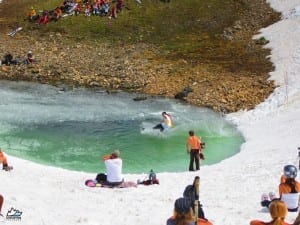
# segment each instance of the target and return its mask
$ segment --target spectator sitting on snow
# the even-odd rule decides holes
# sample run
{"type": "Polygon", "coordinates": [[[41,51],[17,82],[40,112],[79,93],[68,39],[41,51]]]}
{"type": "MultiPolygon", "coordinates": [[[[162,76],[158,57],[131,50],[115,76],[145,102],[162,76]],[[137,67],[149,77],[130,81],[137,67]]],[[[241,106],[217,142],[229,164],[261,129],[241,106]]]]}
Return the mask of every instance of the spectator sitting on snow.
{"type": "Polygon", "coordinates": [[[299,201],[300,183],[294,179],[297,177],[297,168],[293,165],[286,165],[284,168],[284,175],[285,179],[283,179],[284,183],[283,181],[279,186],[279,191],[280,199],[285,202],[286,206],[287,204],[288,211],[292,212],[296,212],[298,211],[299,201]]]}
{"type": "Polygon", "coordinates": [[[182,198],[177,198],[174,205],[174,215],[167,220],[166,224],[169,225],[177,225],[181,224],[188,225],[194,225],[195,223],[194,219],[194,215],[193,211],[191,207],[191,202],[188,200],[190,199],[182,198]]]}
{"type": "Polygon", "coordinates": [[[115,150],[112,154],[106,155],[103,156],[102,159],[103,160],[106,167],[106,171],[107,175],[106,178],[106,182],[110,185],[115,186],[123,183],[124,181],[123,177],[122,176],[122,159],[120,158],[120,154],[119,150],[115,150]]]}
{"type": "MultiPolygon", "coordinates": [[[[167,220],[166,225],[195,225],[195,217],[194,212],[191,206],[192,204],[193,203],[189,200],[191,199],[183,198],[177,198],[174,205],[174,215],[167,220]]],[[[209,221],[205,219],[199,218],[197,218],[197,225],[211,225],[213,224],[209,221]]]]}
{"type": "Polygon", "coordinates": [[[0,148],[0,162],[2,165],[3,170],[8,171],[12,169],[12,167],[10,166],[8,166],[7,158],[4,154],[2,150],[0,148]]]}
{"type": "Polygon", "coordinates": [[[250,223],[250,225],[292,225],[284,221],[286,216],[287,216],[288,211],[286,205],[283,201],[279,200],[275,200],[273,201],[272,201],[269,207],[270,217],[271,215],[272,221],[270,222],[266,222],[259,220],[252,220],[250,223]]]}
{"type": "Polygon", "coordinates": [[[284,174],[280,179],[279,192],[279,198],[276,198],[275,194],[272,192],[269,193],[269,197],[266,193],[262,195],[261,204],[262,206],[269,207],[270,203],[275,200],[280,200],[284,201],[287,207],[288,211],[293,212],[297,212],[298,210],[299,203],[300,183],[294,179],[297,177],[297,168],[293,165],[286,165],[283,170],[284,174]]]}

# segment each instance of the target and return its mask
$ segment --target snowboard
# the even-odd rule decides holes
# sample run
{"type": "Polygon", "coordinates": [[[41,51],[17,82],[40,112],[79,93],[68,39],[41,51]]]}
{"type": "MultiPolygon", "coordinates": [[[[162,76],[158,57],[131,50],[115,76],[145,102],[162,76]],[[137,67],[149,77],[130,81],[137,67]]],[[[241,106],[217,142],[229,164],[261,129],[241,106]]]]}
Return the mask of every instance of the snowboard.
{"type": "Polygon", "coordinates": [[[23,29],[22,27],[19,27],[15,29],[8,33],[7,35],[11,36],[11,37],[15,35],[15,34],[23,29]]]}

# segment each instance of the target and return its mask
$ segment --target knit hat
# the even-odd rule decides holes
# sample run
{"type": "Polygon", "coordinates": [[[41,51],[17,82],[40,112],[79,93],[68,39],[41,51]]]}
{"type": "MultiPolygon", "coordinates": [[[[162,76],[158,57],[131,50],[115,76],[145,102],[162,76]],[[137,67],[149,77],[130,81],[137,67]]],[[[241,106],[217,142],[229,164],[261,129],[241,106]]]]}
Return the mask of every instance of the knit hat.
{"type": "Polygon", "coordinates": [[[178,198],[175,202],[175,207],[174,207],[176,212],[184,214],[189,212],[190,210],[191,205],[191,201],[189,199],[185,198],[178,198]]]}

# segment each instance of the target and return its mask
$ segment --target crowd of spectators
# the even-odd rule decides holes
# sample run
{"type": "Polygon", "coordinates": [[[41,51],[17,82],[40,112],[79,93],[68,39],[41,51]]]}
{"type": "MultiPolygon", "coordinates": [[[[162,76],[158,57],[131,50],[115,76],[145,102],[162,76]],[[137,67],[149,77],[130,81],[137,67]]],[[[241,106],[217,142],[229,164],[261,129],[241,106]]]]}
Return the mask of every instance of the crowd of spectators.
{"type": "Polygon", "coordinates": [[[62,17],[70,15],[74,15],[77,16],[81,14],[85,16],[108,16],[108,18],[117,18],[117,14],[123,10],[124,4],[123,0],[64,0],[61,5],[51,10],[43,10],[39,15],[33,7],[30,8],[27,14],[27,19],[32,22],[36,22],[39,24],[46,24],[51,21],[56,21],[62,17]]]}

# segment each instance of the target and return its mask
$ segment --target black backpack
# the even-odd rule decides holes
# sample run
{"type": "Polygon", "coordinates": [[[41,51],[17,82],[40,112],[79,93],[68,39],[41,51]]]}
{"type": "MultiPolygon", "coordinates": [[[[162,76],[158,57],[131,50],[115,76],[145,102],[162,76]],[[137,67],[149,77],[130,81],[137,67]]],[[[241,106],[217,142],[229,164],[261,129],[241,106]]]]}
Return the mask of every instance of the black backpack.
{"type": "Polygon", "coordinates": [[[97,173],[96,180],[98,183],[99,183],[107,181],[107,175],[103,173],[99,173],[98,175],[97,173]]]}

